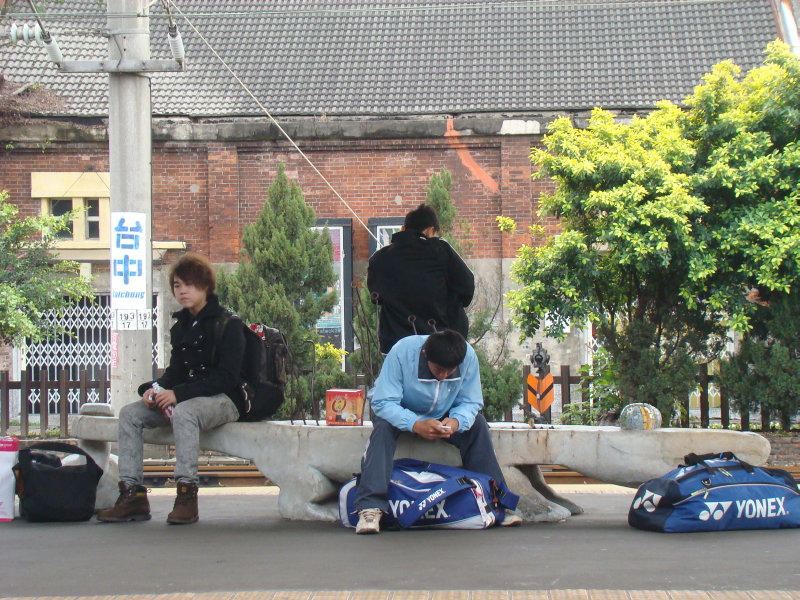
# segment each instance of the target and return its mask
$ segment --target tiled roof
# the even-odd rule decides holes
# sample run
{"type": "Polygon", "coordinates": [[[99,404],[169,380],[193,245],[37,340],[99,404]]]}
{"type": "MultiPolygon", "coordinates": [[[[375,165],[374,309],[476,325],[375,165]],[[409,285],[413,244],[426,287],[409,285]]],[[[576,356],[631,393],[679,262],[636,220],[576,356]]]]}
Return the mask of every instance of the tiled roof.
{"type": "MultiPolygon", "coordinates": [[[[607,108],[649,108],[663,98],[681,102],[715,63],[730,58],[746,71],[762,62],[766,45],[778,35],[768,0],[541,0],[478,2],[447,0],[374,1],[370,0],[218,0],[177,0],[176,4],[273,115],[337,115],[370,116],[578,110],[600,106],[607,108]]],[[[208,117],[262,115],[261,111],[180,16],[174,11],[186,47],[187,71],[152,75],[153,115],[208,117]]],[[[93,116],[107,115],[108,76],[59,73],[40,47],[0,42],[0,63],[7,79],[23,83],[37,81],[67,98],[66,114],[93,116]]],[[[43,19],[68,60],[107,58],[104,6],[95,0],[68,0],[52,6],[43,19]]],[[[166,22],[162,5],[158,1],[151,6],[152,58],[170,58],[166,37],[166,22]]]]}

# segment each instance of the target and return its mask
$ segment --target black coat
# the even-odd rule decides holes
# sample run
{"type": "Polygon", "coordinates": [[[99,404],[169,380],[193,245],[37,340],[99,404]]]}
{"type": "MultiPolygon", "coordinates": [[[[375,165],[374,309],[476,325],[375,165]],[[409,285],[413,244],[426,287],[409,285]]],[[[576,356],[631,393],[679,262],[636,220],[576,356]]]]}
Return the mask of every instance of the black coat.
{"type": "MultiPolygon", "coordinates": [[[[242,412],[242,399],[238,387],[245,345],[244,333],[241,327],[227,326],[224,331],[218,348],[214,352],[214,331],[216,321],[223,311],[216,294],[209,294],[206,305],[194,316],[186,308],[172,314],[177,320],[170,330],[171,352],[169,364],[164,373],[157,381],[165,389],[173,390],[178,403],[195,397],[210,396],[222,393],[227,394],[242,412]]],[[[147,382],[138,387],[140,396],[151,387],[152,382],[147,382]]],[[[228,323],[238,324],[239,320],[232,320],[228,323]]]]}
{"type": "Polygon", "coordinates": [[[377,293],[380,306],[379,336],[381,352],[387,353],[398,340],[414,333],[414,328],[408,320],[409,315],[414,315],[417,334],[430,334],[435,329],[427,324],[429,320],[434,320],[436,331],[448,328],[458,331],[466,337],[469,325],[464,308],[471,302],[474,292],[474,275],[454,249],[445,241],[439,238],[429,238],[417,231],[406,230],[394,234],[390,245],[378,250],[369,260],[367,285],[371,293],[377,293]]]}

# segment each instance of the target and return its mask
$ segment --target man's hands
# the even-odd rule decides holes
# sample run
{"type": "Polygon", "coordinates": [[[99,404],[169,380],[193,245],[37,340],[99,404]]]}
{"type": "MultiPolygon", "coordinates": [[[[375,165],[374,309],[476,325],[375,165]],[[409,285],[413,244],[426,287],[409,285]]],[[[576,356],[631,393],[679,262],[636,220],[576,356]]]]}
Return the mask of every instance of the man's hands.
{"type": "Polygon", "coordinates": [[[458,420],[452,417],[448,417],[440,421],[436,419],[419,420],[414,423],[413,428],[413,432],[423,438],[432,440],[437,439],[447,439],[458,430],[459,426],[458,420]]]}
{"type": "Polygon", "coordinates": [[[157,394],[151,388],[144,392],[142,399],[147,407],[153,409],[158,408],[162,410],[168,406],[177,404],[177,400],[173,391],[171,390],[163,390],[157,394]]]}

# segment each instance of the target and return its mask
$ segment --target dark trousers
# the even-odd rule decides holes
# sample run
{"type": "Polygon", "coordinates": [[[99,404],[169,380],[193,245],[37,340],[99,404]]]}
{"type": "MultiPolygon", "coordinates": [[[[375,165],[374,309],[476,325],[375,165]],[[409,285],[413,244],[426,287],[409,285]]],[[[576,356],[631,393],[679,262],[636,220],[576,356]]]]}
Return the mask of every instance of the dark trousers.
{"type": "MultiPolygon", "coordinates": [[[[385,512],[389,511],[387,496],[397,438],[401,431],[385,420],[375,416],[373,420],[373,430],[361,463],[361,475],[355,498],[355,507],[358,511],[370,508],[378,508],[385,512]]],[[[446,441],[459,448],[464,469],[486,474],[499,482],[504,482],[502,472],[496,458],[487,423],[483,415],[478,414],[472,426],[469,430],[451,435],[446,441]]]]}

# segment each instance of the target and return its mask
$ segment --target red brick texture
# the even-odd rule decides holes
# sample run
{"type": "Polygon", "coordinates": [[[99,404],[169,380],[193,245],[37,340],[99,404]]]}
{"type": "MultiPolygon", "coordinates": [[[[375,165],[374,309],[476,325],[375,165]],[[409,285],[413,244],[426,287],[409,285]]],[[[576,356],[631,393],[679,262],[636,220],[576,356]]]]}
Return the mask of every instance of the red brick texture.
{"type": "MultiPolygon", "coordinates": [[[[445,139],[324,141],[304,141],[299,145],[365,224],[373,217],[401,217],[424,200],[431,175],[445,167],[453,174],[452,196],[460,218],[469,224],[468,240],[472,243],[471,259],[513,257],[521,244],[530,242],[528,226],[536,220],[537,199],[540,192],[553,187],[551,182],[531,181],[530,147],[535,136],[460,137],[458,149],[445,139]],[[495,220],[499,214],[516,219],[519,228],[515,235],[501,235],[495,220]],[[476,176],[476,164],[483,178],[476,176]]],[[[153,237],[160,241],[184,241],[189,249],[209,255],[213,262],[237,262],[242,229],[257,218],[280,161],[284,162],[289,178],[297,181],[318,218],[353,218],[354,261],[368,259],[368,233],[300,155],[285,142],[156,142],[153,151],[153,237]]],[[[107,149],[104,145],[52,143],[44,152],[35,147],[4,150],[0,189],[6,189],[23,214],[34,214],[40,207],[30,199],[30,171],[108,171],[107,149]]],[[[556,231],[554,222],[547,229],[556,231]]]]}

